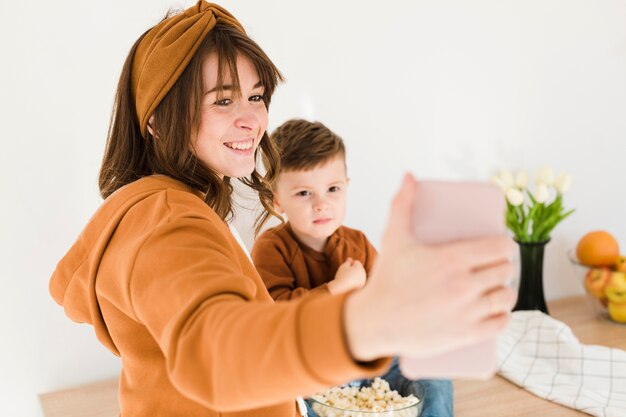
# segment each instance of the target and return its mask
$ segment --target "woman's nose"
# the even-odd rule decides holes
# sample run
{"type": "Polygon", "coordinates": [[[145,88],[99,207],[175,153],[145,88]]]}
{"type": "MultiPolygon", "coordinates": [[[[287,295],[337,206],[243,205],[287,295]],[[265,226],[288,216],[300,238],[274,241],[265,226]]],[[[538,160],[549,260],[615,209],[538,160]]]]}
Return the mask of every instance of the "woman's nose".
{"type": "Polygon", "coordinates": [[[257,128],[259,124],[258,118],[257,118],[256,114],[253,109],[248,108],[244,105],[239,111],[236,118],[235,123],[237,127],[242,129],[253,130],[257,128]]]}

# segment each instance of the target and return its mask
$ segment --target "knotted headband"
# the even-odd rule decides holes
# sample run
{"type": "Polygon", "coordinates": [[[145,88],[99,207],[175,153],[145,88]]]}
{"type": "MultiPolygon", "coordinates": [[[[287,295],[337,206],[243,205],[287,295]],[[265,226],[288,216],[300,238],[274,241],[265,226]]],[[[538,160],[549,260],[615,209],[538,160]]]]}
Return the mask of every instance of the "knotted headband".
{"type": "Polygon", "coordinates": [[[245,33],[241,24],[225,9],[215,4],[200,0],[197,4],[181,13],[164,20],[148,31],[139,43],[136,49],[132,64],[131,75],[131,92],[134,99],[140,128],[142,136],[146,138],[146,132],[148,120],[158,105],[178,79],[194,55],[202,41],[219,21],[230,25],[245,33]]]}

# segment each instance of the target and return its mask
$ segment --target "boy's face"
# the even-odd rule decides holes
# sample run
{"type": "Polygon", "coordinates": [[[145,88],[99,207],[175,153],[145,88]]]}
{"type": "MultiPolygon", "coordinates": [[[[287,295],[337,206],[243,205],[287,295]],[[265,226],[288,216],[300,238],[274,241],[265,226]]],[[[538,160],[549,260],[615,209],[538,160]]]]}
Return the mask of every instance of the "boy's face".
{"type": "Polygon", "coordinates": [[[274,206],[280,212],[286,214],[294,232],[302,243],[318,251],[322,250],[328,237],[334,233],[343,222],[345,214],[347,180],[344,158],[340,155],[329,160],[321,165],[306,171],[291,171],[281,172],[276,181],[274,189],[274,206]]]}

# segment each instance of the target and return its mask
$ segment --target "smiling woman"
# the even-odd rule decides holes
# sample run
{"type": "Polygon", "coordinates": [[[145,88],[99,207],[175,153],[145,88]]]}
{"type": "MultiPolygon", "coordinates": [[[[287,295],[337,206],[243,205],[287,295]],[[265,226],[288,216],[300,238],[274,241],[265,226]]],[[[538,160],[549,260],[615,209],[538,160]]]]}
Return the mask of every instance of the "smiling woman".
{"type": "MultiPolygon", "coordinates": [[[[272,179],[276,153],[273,143],[266,138],[267,112],[271,97],[282,76],[267,55],[247,36],[238,21],[218,7],[215,18],[186,23],[188,12],[171,16],[149,31],[135,44],[125,64],[118,88],[115,109],[100,174],[101,195],[105,198],[122,186],[147,175],[162,174],[183,182],[203,193],[205,201],[224,219],[232,214],[230,178],[242,178],[242,182],[257,191],[264,207],[270,207],[271,195],[262,178],[255,168],[255,157],[259,148],[272,163],[265,176],[272,179]],[[183,30],[194,33],[202,42],[181,48],[185,40],[176,38],[183,30]],[[208,23],[214,27],[207,34],[202,25],[208,23]],[[173,54],[174,44],[178,55],[173,54]],[[133,106],[133,97],[138,105],[133,106]]],[[[267,215],[259,218],[258,227],[267,219],[267,215]]]]}

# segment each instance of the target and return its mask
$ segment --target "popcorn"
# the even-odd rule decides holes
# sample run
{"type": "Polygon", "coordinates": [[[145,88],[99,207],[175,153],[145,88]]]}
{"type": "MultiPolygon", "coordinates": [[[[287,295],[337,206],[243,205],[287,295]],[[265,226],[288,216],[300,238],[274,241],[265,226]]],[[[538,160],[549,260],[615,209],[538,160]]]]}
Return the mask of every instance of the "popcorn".
{"type": "Polygon", "coordinates": [[[316,401],[312,407],[319,417],[373,417],[380,413],[380,415],[399,417],[417,417],[417,407],[412,407],[421,401],[413,395],[402,397],[397,391],[391,390],[387,381],[377,377],[369,387],[358,387],[350,386],[334,387],[311,397],[316,401]],[[331,406],[325,408],[324,404],[331,406]],[[393,414],[388,412],[396,410],[393,414]]]}

